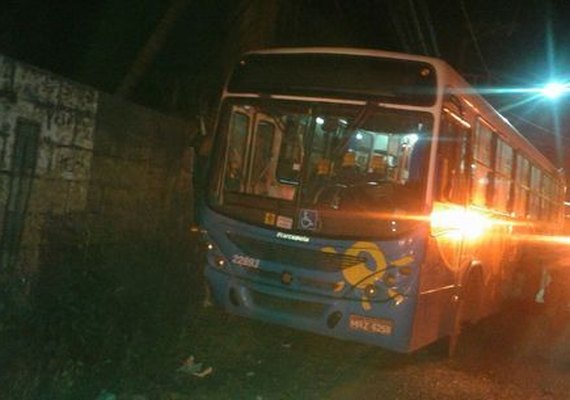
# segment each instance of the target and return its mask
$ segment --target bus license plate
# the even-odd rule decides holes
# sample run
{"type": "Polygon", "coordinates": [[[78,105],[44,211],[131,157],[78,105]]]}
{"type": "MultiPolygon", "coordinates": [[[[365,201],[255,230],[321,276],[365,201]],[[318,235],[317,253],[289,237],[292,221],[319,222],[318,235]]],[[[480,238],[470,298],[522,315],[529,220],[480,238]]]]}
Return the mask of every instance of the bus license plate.
{"type": "Polygon", "coordinates": [[[393,328],[393,322],[389,320],[365,317],[358,315],[351,314],[349,321],[349,326],[351,330],[363,331],[365,332],[383,335],[387,336],[392,334],[393,328]]]}

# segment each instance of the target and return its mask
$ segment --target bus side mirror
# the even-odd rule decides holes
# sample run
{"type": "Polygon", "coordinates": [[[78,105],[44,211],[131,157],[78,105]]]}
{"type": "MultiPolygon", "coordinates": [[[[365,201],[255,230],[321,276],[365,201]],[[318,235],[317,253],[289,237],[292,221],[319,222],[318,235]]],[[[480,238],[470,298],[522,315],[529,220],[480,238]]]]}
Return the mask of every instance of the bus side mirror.
{"type": "Polygon", "coordinates": [[[212,135],[210,135],[206,127],[205,118],[203,114],[200,114],[196,117],[198,121],[198,131],[192,136],[190,146],[194,148],[195,155],[198,157],[208,157],[212,149],[212,135]]]}
{"type": "Polygon", "coordinates": [[[198,118],[199,118],[199,124],[200,134],[203,136],[208,136],[208,131],[207,133],[205,118],[203,114],[201,113],[198,118]]]}

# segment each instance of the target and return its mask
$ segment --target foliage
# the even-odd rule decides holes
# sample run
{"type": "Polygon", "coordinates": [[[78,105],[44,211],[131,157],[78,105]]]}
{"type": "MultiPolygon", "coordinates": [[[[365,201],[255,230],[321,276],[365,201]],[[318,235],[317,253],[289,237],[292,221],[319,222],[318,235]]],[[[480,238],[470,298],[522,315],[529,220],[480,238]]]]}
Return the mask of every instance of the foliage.
{"type": "Polygon", "coordinates": [[[113,390],[119,388],[125,391],[143,384],[151,377],[153,382],[160,382],[172,370],[165,370],[164,363],[174,356],[177,342],[189,318],[189,303],[194,294],[189,291],[198,274],[183,259],[191,255],[162,243],[131,240],[127,243],[118,243],[95,246],[52,246],[46,255],[28,304],[10,313],[2,312],[0,325],[0,360],[3,365],[3,373],[0,377],[1,397],[9,399],[62,399],[95,398],[102,389],[113,390]]]}

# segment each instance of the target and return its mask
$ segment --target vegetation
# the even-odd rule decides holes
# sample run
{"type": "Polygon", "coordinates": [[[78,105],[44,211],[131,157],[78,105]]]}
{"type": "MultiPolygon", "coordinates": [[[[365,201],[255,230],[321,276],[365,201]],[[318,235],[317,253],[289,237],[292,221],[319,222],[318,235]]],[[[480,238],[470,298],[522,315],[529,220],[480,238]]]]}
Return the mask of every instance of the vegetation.
{"type": "Polygon", "coordinates": [[[191,322],[189,304],[196,304],[197,293],[190,290],[197,277],[197,271],[190,266],[191,251],[178,249],[163,243],[149,243],[132,239],[127,243],[117,243],[112,245],[84,247],[62,246],[51,250],[46,257],[28,302],[18,302],[14,293],[4,290],[1,301],[0,352],[2,399],[68,399],[95,398],[102,388],[111,391],[119,386],[123,391],[153,376],[153,382],[172,372],[164,370],[163,361],[175,356],[176,349],[185,327],[191,322]]]}

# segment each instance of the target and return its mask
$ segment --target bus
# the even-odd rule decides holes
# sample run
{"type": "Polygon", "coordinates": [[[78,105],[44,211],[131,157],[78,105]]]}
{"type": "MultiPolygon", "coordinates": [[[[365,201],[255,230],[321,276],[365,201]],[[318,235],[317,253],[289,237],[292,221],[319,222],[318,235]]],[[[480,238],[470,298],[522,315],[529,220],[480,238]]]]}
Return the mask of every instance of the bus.
{"type": "Polygon", "coordinates": [[[204,273],[214,301],[228,312],[332,337],[379,346],[397,352],[411,352],[445,337],[455,337],[461,324],[476,321],[497,311],[503,301],[516,291],[516,277],[525,272],[520,263],[522,242],[518,236],[556,233],[563,219],[564,178],[561,172],[444,61],[428,57],[375,50],[338,48],[286,48],[247,52],[232,70],[222,93],[204,199],[199,214],[200,229],[207,246],[204,273]]]}

